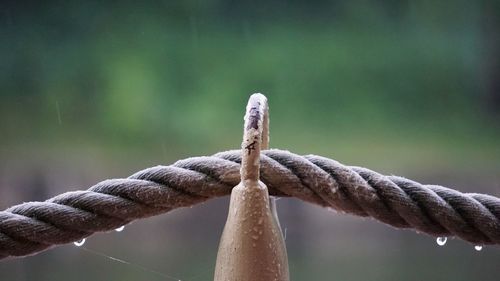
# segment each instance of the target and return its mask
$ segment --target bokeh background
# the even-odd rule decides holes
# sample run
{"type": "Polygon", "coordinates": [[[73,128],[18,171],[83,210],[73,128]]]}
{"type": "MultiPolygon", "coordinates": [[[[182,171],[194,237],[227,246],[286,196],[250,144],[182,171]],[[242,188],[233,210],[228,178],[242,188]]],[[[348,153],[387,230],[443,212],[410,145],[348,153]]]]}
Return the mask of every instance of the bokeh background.
{"type": "MultiPolygon", "coordinates": [[[[271,113],[271,145],[301,154],[317,154],[339,160],[346,164],[364,166],[386,174],[397,174],[423,182],[445,185],[466,192],[483,192],[500,197],[500,1],[339,1],[261,1],[195,0],[181,1],[0,1],[0,209],[25,201],[46,199],[67,190],[85,189],[102,179],[125,177],[140,169],[192,156],[207,155],[240,146],[245,101],[253,91],[268,95],[271,113]]],[[[292,280],[498,280],[500,269],[500,248],[489,246],[479,252],[463,241],[449,239],[444,247],[437,246],[433,237],[392,228],[372,220],[337,214],[290,198],[277,201],[282,225],[286,233],[292,280]]],[[[170,280],[150,272],[155,270],[184,281],[212,280],[217,245],[227,213],[227,197],[128,225],[122,232],[98,234],[86,240],[87,251],[69,244],[31,257],[0,262],[0,280],[170,280]],[[94,251],[130,262],[131,266],[89,251],[94,251]]]]}

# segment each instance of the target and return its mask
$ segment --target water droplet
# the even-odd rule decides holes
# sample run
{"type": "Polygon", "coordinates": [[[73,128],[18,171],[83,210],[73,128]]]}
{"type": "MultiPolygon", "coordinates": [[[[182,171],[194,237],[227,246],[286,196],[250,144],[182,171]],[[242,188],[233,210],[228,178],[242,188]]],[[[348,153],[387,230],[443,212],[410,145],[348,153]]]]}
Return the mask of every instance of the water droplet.
{"type": "Polygon", "coordinates": [[[78,240],[80,241],[75,241],[74,244],[75,246],[79,247],[83,245],[84,245],[84,244],[86,241],[85,237],[84,239],[78,240]]]}
{"type": "Polygon", "coordinates": [[[447,237],[439,237],[436,239],[436,243],[440,246],[444,246],[445,245],[447,241],[447,237]]]}
{"type": "Polygon", "coordinates": [[[477,251],[481,251],[483,247],[484,246],[478,245],[477,245],[473,248],[477,251]]]}
{"type": "Polygon", "coordinates": [[[124,225],[120,227],[115,229],[115,231],[120,232],[124,230],[125,226],[124,225]]]}

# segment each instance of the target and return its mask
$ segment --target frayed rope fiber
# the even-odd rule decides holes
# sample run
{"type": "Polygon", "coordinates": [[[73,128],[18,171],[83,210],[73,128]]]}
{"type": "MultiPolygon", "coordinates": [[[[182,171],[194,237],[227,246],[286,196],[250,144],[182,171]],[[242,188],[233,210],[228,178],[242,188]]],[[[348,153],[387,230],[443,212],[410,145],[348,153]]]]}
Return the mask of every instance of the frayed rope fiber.
{"type": "MultiPolygon", "coordinates": [[[[240,180],[241,150],[236,150],[219,153],[209,157],[195,157],[181,160],[169,166],[157,166],[140,171],[126,179],[105,180],[84,191],[76,191],[64,193],[42,202],[29,202],[17,205],[0,212],[0,258],[31,255],[56,245],[69,243],[89,236],[96,232],[103,232],[113,230],[134,220],[164,213],[177,208],[189,206],[217,197],[228,195],[240,180]]],[[[334,160],[314,155],[300,156],[284,150],[265,150],[261,156],[261,179],[268,187],[271,195],[293,197],[341,212],[375,219],[398,228],[410,228],[434,236],[455,236],[477,245],[500,244],[500,199],[490,195],[462,192],[435,185],[424,185],[398,176],[386,176],[362,167],[346,166],[334,160]]]]}

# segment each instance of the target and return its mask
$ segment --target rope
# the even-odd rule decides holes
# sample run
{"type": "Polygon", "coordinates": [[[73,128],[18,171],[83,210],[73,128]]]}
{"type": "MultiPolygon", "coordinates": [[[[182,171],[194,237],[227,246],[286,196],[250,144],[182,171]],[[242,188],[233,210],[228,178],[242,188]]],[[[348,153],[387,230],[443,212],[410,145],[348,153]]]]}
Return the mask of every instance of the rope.
{"type": "MultiPolygon", "coordinates": [[[[210,157],[197,157],[181,160],[169,166],[157,166],[140,171],[126,179],[105,180],[84,191],[76,191],[64,193],[42,202],[30,202],[17,205],[0,212],[0,259],[12,256],[23,256],[36,253],[56,245],[68,243],[87,237],[96,232],[110,231],[134,220],[167,212],[174,209],[193,205],[215,197],[228,195],[240,180],[241,150],[218,153],[210,157]]],[[[375,219],[398,228],[410,228],[434,236],[455,236],[477,245],[500,244],[500,198],[482,194],[466,193],[435,185],[425,185],[400,177],[383,175],[365,168],[343,165],[334,160],[314,155],[301,156],[282,150],[262,150],[260,172],[262,181],[268,186],[271,195],[295,197],[305,201],[342,212],[375,219]]]]}

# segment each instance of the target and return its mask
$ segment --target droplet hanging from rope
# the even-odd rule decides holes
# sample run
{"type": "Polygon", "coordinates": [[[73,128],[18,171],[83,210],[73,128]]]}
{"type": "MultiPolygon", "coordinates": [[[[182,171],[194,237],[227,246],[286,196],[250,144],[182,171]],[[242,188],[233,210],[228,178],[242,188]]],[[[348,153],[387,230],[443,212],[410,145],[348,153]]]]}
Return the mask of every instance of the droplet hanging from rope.
{"type": "Polygon", "coordinates": [[[122,232],[124,230],[125,226],[124,225],[115,229],[116,232],[122,232]]]}
{"type": "Polygon", "coordinates": [[[445,245],[447,241],[447,237],[439,237],[436,239],[436,243],[440,246],[444,246],[445,245]]]}
{"type": "Polygon", "coordinates": [[[84,238],[78,241],[75,241],[73,244],[78,247],[80,247],[84,245],[86,241],[86,239],[84,238]]]}

